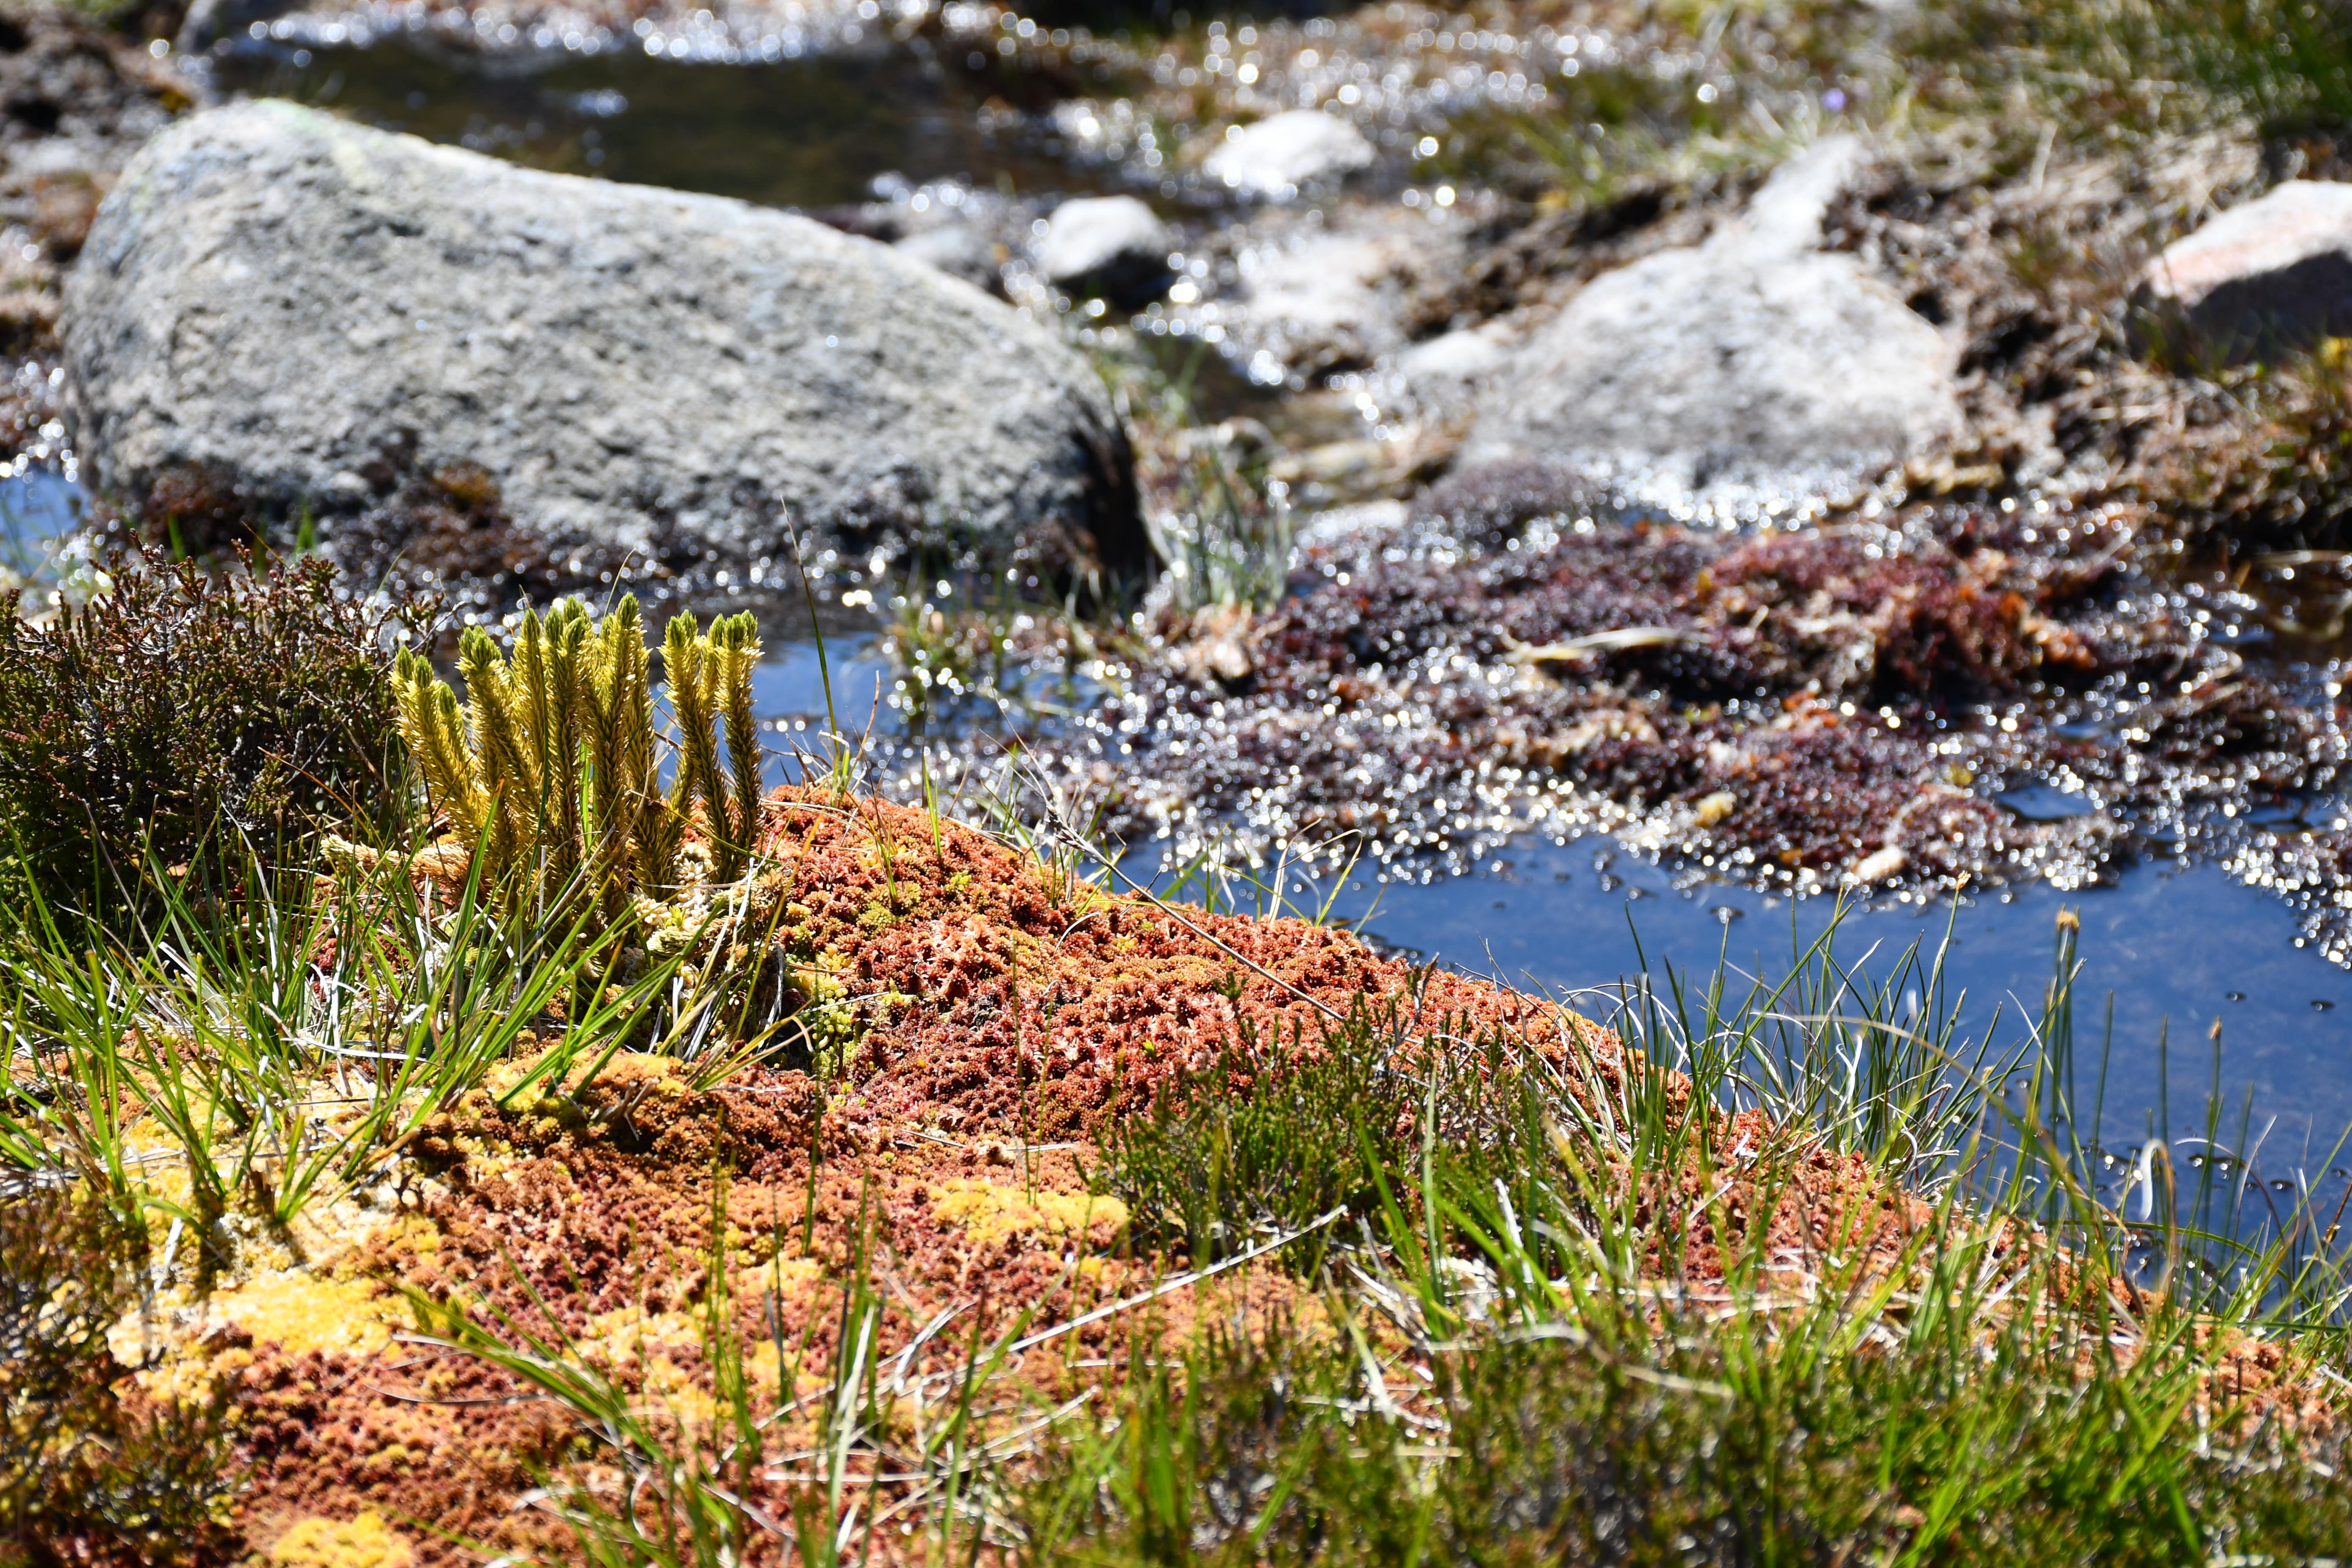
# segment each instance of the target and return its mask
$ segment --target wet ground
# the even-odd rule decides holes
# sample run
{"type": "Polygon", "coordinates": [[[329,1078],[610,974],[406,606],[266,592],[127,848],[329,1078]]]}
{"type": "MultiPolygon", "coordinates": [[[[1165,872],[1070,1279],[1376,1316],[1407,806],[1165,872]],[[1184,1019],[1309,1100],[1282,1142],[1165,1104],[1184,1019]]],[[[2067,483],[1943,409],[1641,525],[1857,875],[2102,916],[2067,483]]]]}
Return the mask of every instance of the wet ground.
{"type": "MultiPolygon", "coordinates": [[[[992,284],[1129,369],[1146,481],[1159,506],[1200,532],[1202,476],[1236,480],[1247,528],[1306,523],[1307,546],[1272,609],[1244,616],[1162,596],[1129,625],[1066,626],[1042,606],[973,605],[970,583],[832,581],[835,725],[860,735],[872,776],[901,796],[1006,790],[1133,844],[1138,876],[1217,858],[1247,901],[1304,846],[1287,905],[1322,902],[1393,947],[1561,989],[1605,983],[1648,958],[1702,973],[1720,955],[1768,974],[1850,894],[1840,949],[1855,957],[1940,940],[1952,898],[1961,899],[1949,974],[1979,1017],[2009,997],[2039,1007],[2057,910],[2082,910],[2086,1012],[2115,994],[2106,1124],[2120,1136],[2200,1121],[2205,1091],[2251,1092],[2325,1144],[2352,1116],[2342,1051],[2352,841],[2339,789],[2341,558],[2282,523],[2252,550],[2151,510],[2138,490],[2035,500],[2023,451],[1988,443],[1920,484],[1813,531],[1727,535],[1604,496],[1427,498],[1459,435],[1460,405],[1397,372],[1401,351],[1454,324],[1510,320],[1586,269],[1697,237],[1742,181],[1696,166],[1629,188],[1625,172],[1655,151],[1659,101],[1759,105],[1804,132],[1849,107],[1791,47],[1761,66],[1744,23],[1717,47],[1747,56],[1659,53],[1624,32],[1463,26],[1402,8],[1355,16],[1089,35],[1070,16],[956,7],[756,26],[656,10],[634,28],[381,7],[340,19],[302,13],[230,33],[194,71],[215,91],[280,94],[545,168],[716,192],[800,209],[886,241],[968,224],[993,248],[992,284]],[[1199,175],[1190,144],[1226,117],[1294,100],[1353,105],[1381,150],[1372,172],[1290,208],[1249,208],[1199,175]],[[1129,317],[1058,294],[1026,268],[1026,235],[1063,195],[1141,194],[1177,224],[1178,289],[1129,317]],[[1311,331],[1251,306],[1362,255],[1378,273],[1311,331]],[[1318,513],[1365,500],[1391,510],[1318,529],[1318,513]],[[1567,206],[1530,198],[1543,179],[1580,194],[1567,206]]],[[[2004,344],[1986,384],[2093,376],[2051,427],[2094,426],[2116,377],[2149,377],[2082,345],[2055,306],[2003,304],[1922,215],[1956,197],[1923,184],[1858,201],[1838,243],[1927,269],[1938,303],[2004,344]]],[[[790,593],[776,602],[761,700],[785,745],[820,746],[828,721],[814,647],[790,593]]],[[[37,536],[70,496],[40,479],[9,481],[0,509],[37,536]]],[[[20,422],[47,432],[41,383],[20,422]]]]}
{"type": "MultiPolygon", "coordinates": [[[[1833,952],[1860,976],[1885,978],[1914,945],[1928,961],[1942,952],[1948,999],[1970,1021],[1969,1035],[2016,1043],[2045,1019],[2062,910],[2082,921],[2074,1022],[2084,1117],[2097,1101],[2105,1138],[2124,1147],[2164,1126],[2178,1139],[2203,1135],[2208,1100],[2219,1089],[2233,1136],[2248,1103],[2273,1155],[2321,1172],[2341,1163],[2334,1140],[2352,1121],[2343,1018],[2352,1014],[2352,973],[2326,958],[2291,901],[2195,853],[2143,857],[2085,886],[2063,890],[2043,880],[1968,893],[1766,890],[1725,880],[1692,862],[1646,854],[1596,826],[1513,831],[1499,818],[1443,852],[1363,856],[1334,873],[1326,859],[1271,862],[1213,878],[1158,842],[1141,841],[1118,874],[1196,901],[1209,889],[1222,906],[1318,916],[1352,924],[1384,947],[1561,995],[1586,991],[1605,1006],[1627,977],[1673,972],[1696,991],[1722,962],[1733,979],[1778,983],[1834,922],[1833,952]]],[[[905,678],[882,633],[842,627],[828,640],[823,667],[811,639],[777,643],[757,690],[761,714],[778,726],[778,745],[822,755],[828,700],[871,775],[912,799],[928,784],[971,816],[1035,778],[1034,764],[985,742],[1019,734],[1036,744],[1082,728],[1108,694],[1097,679],[1037,677],[1018,701],[970,703],[958,721],[908,726],[905,678]]],[[[778,783],[803,776],[801,765],[779,756],[778,783]]],[[[1087,807],[1073,800],[1065,814],[1083,824],[1087,807]]]]}

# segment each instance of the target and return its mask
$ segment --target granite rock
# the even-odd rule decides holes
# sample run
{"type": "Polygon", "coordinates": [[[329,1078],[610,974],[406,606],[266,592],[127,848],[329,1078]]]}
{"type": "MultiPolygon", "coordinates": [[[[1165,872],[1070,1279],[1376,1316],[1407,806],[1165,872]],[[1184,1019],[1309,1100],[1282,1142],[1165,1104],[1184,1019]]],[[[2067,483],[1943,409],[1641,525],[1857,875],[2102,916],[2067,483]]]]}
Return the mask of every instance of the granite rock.
{"type": "Polygon", "coordinates": [[[205,112],[177,123],[142,149],[102,206],[66,295],[63,329],[69,408],[79,447],[98,484],[135,504],[189,472],[226,480],[265,516],[310,510],[326,532],[417,475],[456,468],[485,475],[516,526],[611,557],[685,545],[720,557],[788,559],[790,524],[859,551],[915,546],[972,559],[1140,569],[1146,551],[1125,438],[1105,386],[1082,358],[1017,311],[891,247],[738,201],[549,174],[267,100],[205,112]]]}
{"type": "Polygon", "coordinates": [[[1818,249],[1826,208],[1863,164],[1861,144],[1844,136],[1827,140],[1775,173],[1741,216],[1699,245],[1655,253],[1585,285],[1490,382],[1462,458],[1465,465],[1517,458],[1564,465],[1659,502],[1696,504],[1735,512],[1850,490],[1958,428],[1958,347],[1853,257],[1818,249]]]}

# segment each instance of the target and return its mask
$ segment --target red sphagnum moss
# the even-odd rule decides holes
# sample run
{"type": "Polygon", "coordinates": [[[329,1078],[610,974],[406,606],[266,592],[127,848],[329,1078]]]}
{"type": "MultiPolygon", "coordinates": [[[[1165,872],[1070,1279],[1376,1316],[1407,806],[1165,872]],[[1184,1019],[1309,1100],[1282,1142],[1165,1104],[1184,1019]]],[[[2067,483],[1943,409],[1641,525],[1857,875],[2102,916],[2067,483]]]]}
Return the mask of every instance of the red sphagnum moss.
{"type": "MultiPolygon", "coordinates": [[[[619,1058],[574,1099],[500,1112],[478,1094],[415,1142],[406,1211],[362,1243],[341,1274],[374,1281],[388,1302],[457,1300],[513,1344],[527,1334],[615,1379],[667,1430],[709,1430],[714,1383],[706,1344],[714,1226],[726,1251],[723,1310],[763,1409],[812,1393],[770,1428],[771,1457],[811,1450],[856,1275],[877,1304],[877,1352],[895,1357],[943,1312],[957,1314],[912,1362],[915,1373],[953,1373],[973,1344],[1042,1331],[1152,1289],[1172,1265],[1129,1244],[1124,1207],[1086,1180],[1104,1130],[1171,1085],[1230,1061],[1241,1030],[1311,1053],[1333,1021],[1367,1008],[1402,1042],[1503,1031],[1549,1057],[1574,1050],[1610,1078],[1624,1065],[1612,1037],[1555,1005],[1458,974],[1415,970],[1339,930],[1157,905],[1075,881],[980,832],[909,809],[803,788],[770,797],[758,891],[791,949],[831,976],[857,1026],[835,1079],[755,1065],[700,1090],[677,1061],[619,1058]]],[[[568,1410],[467,1352],[397,1335],[376,1350],[261,1343],[234,1328],[205,1347],[237,1387],[239,1455],[251,1468],[240,1520],[256,1551],[312,1552],[350,1521],[423,1567],[480,1561],[481,1552],[562,1552],[571,1531],[532,1500],[545,1484],[617,1476],[568,1410]]],[[[1118,1377],[1131,1357],[1182,1344],[1202,1320],[1320,1332],[1325,1307],[1314,1289],[1255,1263],[1080,1326],[1002,1368],[987,1404],[1029,1413],[1118,1377]]],[[[1689,1246],[1657,1268],[1708,1279],[1720,1250],[1760,1223],[1790,1258],[1895,1255],[1930,1214],[1856,1159],[1821,1152],[1769,1193],[1734,1184],[1689,1246]]],[[[814,1460],[766,1468],[761,1503],[789,1520],[793,1486],[814,1460]]],[[[1688,1205],[1698,1194],[1654,1174],[1634,1179],[1653,1200],[1688,1205]]],[[[909,1419],[899,1398],[883,1426],[909,1419]]]]}

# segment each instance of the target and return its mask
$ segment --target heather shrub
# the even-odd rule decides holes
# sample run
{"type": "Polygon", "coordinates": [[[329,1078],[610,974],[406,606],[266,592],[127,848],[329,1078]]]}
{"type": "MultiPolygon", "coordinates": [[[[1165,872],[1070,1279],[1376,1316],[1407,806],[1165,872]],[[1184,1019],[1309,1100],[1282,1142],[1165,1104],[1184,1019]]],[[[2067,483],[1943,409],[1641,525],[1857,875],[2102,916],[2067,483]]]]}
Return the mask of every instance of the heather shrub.
{"type": "Polygon", "coordinates": [[[11,869],[50,906],[115,918],[135,911],[147,871],[158,865],[198,886],[240,879],[255,850],[267,855],[299,839],[320,814],[367,819],[394,807],[388,755],[392,720],[383,696],[393,657],[384,615],[336,592],[331,569],[315,562],[208,573],[187,562],[156,565],[134,555],[115,562],[113,592],[42,625],[14,616],[0,617],[0,831],[13,846],[11,869]]]}

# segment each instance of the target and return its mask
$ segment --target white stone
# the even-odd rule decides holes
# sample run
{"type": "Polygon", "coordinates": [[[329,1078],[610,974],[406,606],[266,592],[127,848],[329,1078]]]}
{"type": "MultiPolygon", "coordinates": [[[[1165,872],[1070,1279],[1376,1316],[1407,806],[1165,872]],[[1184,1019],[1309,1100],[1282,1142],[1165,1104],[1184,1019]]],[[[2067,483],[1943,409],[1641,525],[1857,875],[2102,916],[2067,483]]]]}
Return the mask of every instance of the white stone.
{"type": "Polygon", "coordinates": [[[1373,146],[1354,125],[1318,110],[1288,110],[1237,129],[1210,153],[1202,163],[1204,174],[1244,194],[1284,200],[1312,181],[1345,174],[1370,166],[1375,155],[1373,146]]]}
{"type": "Polygon", "coordinates": [[[1049,216],[1046,231],[1038,247],[1038,270],[1052,282],[1068,283],[1124,268],[1149,267],[1164,270],[1172,242],[1168,227],[1146,203],[1131,195],[1073,199],[1062,204],[1049,216]]]}
{"type": "Polygon", "coordinates": [[[2231,357],[2352,332],[2352,184],[2291,180],[2256,199],[2223,212],[2162,252],[2141,274],[2141,302],[2177,314],[2204,345],[2231,357]]]}

